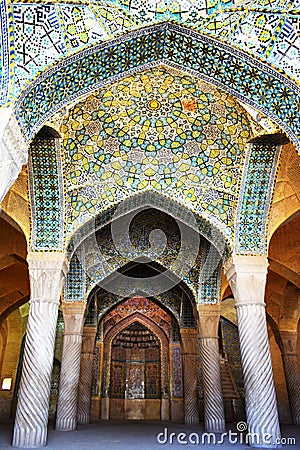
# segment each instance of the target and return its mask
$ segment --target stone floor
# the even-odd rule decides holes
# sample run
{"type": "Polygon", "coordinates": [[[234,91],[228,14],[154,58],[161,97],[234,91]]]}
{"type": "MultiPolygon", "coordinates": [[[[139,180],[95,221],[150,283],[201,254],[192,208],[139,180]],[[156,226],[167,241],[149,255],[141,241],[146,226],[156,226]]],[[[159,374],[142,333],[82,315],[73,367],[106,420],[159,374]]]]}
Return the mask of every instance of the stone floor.
{"type": "MultiPolygon", "coordinates": [[[[80,425],[76,431],[68,432],[61,432],[55,431],[52,424],[49,425],[48,440],[47,448],[58,450],[122,450],[131,449],[144,450],[193,448],[200,446],[204,449],[209,449],[216,446],[222,450],[245,449],[250,448],[244,443],[234,443],[243,435],[242,433],[232,434],[238,432],[235,426],[230,427],[231,433],[228,433],[223,442],[219,435],[211,436],[211,444],[208,443],[208,437],[204,434],[202,425],[190,426],[178,423],[162,422],[128,421],[101,421],[86,425],[80,425]],[[214,443],[214,438],[219,442],[214,443]]],[[[292,426],[282,426],[282,436],[284,437],[282,449],[300,449],[300,429],[292,426]],[[287,438],[294,438],[296,442],[291,444],[287,444],[287,438]]],[[[8,424],[0,423],[0,449],[6,449],[11,448],[11,442],[12,424],[8,424]]]]}

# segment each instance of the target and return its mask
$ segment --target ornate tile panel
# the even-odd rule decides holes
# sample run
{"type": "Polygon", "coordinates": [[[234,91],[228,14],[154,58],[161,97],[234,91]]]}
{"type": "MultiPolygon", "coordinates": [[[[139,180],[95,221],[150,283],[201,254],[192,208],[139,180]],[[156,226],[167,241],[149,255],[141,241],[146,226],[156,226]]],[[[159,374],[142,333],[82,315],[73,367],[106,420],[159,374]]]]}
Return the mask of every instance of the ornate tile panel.
{"type": "Polygon", "coordinates": [[[53,250],[62,249],[64,244],[64,204],[61,159],[59,140],[52,138],[45,139],[41,138],[36,138],[31,145],[30,149],[29,166],[30,195],[31,211],[31,225],[32,223],[30,248],[35,251],[42,250],[53,250]]]}
{"type": "Polygon", "coordinates": [[[247,156],[243,173],[243,178],[241,186],[235,228],[235,252],[238,254],[267,254],[266,226],[268,214],[273,192],[275,176],[281,147],[273,145],[262,145],[254,144],[250,146],[247,156]]]}
{"type": "Polygon", "coordinates": [[[56,10],[56,6],[51,4],[45,5],[41,4],[39,5],[25,3],[25,4],[13,4],[14,28],[14,33],[15,71],[15,88],[16,92],[21,88],[28,79],[34,78],[41,69],[60,59],[67,54],[67,49],[60,26],[56,10]]]}
{"type": "Polygon", "coordinates": [[[222,264],[222,260],[220,255],[216,249],[212,245],[208,245],[206,251],[204,262],[201,271],[199,271],[200,277],[198,297],[198,303],[218,303],[220,300],[221,278],[222,264]]]}
{"type": "Polygon", "coordinates": [[[12,21],[11,6],[4,0],[0,0],[0,27],[1,31],[0,40],[0,106],[6,105],[8,101],[9,97],[10,89],[10,84],[13,78],[14,55],[11,49],[11,44],[13,35],[12,28],[12,21]]]}

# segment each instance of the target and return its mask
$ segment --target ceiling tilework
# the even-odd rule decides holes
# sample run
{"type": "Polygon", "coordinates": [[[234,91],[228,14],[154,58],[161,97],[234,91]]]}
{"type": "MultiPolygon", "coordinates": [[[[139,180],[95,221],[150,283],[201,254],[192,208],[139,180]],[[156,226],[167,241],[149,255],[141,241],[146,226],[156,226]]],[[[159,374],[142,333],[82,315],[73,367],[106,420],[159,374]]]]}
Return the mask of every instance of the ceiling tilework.
{"type": "MultiPolygon", "coordinates": [[[[79,51],[98,43],[110,40],[131,31],[166,21],[172,21],[199,32],[207,34],[264,62],[295,80],[300,80],[299,54],[300,50],[300,6],[298,1],[288,2],[277,0],[240,1],[224,0],[167,0],[160,2],[153,0],[128,0],[94,1],[90,2],[74,0],[67,3],[58,0],[16,2],[7,8],[5,0],[1,0],[2,51],[5,58],[3,69],[3,79],[7,78],[10,68],[8,57],[15,61],[14,71],[9,74],[15,86],[10,98],[13,99],[32,80],[51,65],[79,51]],[[11,22],[9,26],[7,18],[11,11],[11,22]],[[9,36],[13,31],[14,37],[12,41],[9,36]]],[[[5,92],[2,96],[0,104],[5,105],[8,100],[8,87],[5,85],[5,92]]]]}
{"type": "Polygon", "coordinates": [[[123,80],[97,92],[75,106],[64,121],[61,127],[65,157],[64,166],[67,200],[67,228],[70,235],[90,218],[135,193],[150,189],[163,194],[203,216],[220,228],[225,236],[230,239],[233,225],[239,178],[243,162],[244,148],[250,133],[250,126],[246,115],[231,96],[192,77],[182,75],[176,71],[155,68],[136,75],[128,77],[123,80]]]}
{"type": "Polygon", "coordinates": [[[248,1],[244,2],[240,5],[233,6],[226,9],[203,21],[203,22],[197,30],[211,35],[261,60],[282,71],[291,77],[296,80],[300,80],[300,67],[299,63],[300,55],[300,36],[299,32],[300,24],[300,4],[297,0],[288,2],[279,0],[260,0],[258,1],[248,1]]]}
{"type": "Polygon", "coordinates": [[[9,101],[9,95],[11,92],[11,86],[13,79],[14,53],[12,49],[13,35],[12,20],[12,16],[11,5],[7,4],[6,0],[0,0],[0,27],[1,31],[0,40],[0,106],[7,104],[9,101]]]}
{"type": "Polygon", "coordinates": [[[280,74],[249,57],[242,59],[238,50],[234,51],[224,44],[213,41],[196,33],[192,33],[179,26],[166,23],[134,32],[129,36],[122,37],[112,43],[96,46],[66,60],[40,77],[23,92],[16,105],[15,112],[28,139],[37,131],[46,120],[65,105],[76,101],[83,95],[136,71],[141,71],[148,67],[165,64],[193,74],[221,88],[262,112],[285,130],[298,147],[300,132],[297,124],[299,119],[299,106],[298,101],[300,89],[280,74]]]}

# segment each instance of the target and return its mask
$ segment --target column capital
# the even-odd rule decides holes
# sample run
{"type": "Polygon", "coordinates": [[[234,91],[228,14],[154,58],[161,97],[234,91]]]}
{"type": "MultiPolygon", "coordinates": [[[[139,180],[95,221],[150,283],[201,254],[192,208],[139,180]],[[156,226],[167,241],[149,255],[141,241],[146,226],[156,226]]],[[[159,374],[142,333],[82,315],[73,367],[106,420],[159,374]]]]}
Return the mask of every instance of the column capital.
{"type": "Polygon", "coordinates": [[[82,335],[84,322],[85,317],[84,316],[87,304],[84,302],[62,302],[61,308],[62,308],[65,326],[64,331],[64,335],[73,335],[77,334],[82,335]]]}
{"type": "Polygon", "coordinates": [[[97,327],[93,326],[92,327],[90,326],[85,326],[83,329],[83,337],[87,337],[87,338],[95,336],[97,332],[97,327]]]}
{"type": "Polygon", "coordinates": [[[180,333],[182,341],[182,350],[183,354],[195,354],[196,352],[196,341],[198,334],[198,329],[196,328],[180,328],[180,333]]]}
{"type": "Polygon", "coordinates": [[[64,315],[81,315],[85,312],[87,304],[85,303],[87,302],[79,302],[81,301],[75,302],[69,302],[63,301],[61,305],[61,309],[62,309],[64,315]]]}
{"type": "Polygon", "coordinates": [[[218,338],[218,328],[221,309],[221,303],[215,304],[197,304],[197,308],[199,316],[199,320],[200,338],[204,338],[209,337],[214,338],[218,338]]]}
{"type": "Polygon", "coordinates": [[[296,356],[297,352],[297,343],[298,333],[294,331],[279,330],[282,344],[282,355],[285,356],[296,356]]]}
{"type": "Polygon", "coordinates": [[[28,252],[27,259],[29,270],[60,270],[66,275],[68,271],[69,263],[67,256],[64,252],[53,252],[47,251],[45,252],[28,252]]]}
{"type": "Polygon", "coordinates": [[[82,349],[82,353],[88,353],[93,354],[94,350],[95,340],[97,332],[97,327],[87,327],[87,326],[83,328],[83,334],[82,349]]]}
{"type": "Polygon", "coordinates": [[[264,297],[265,288],[268,265],[269,265],[267,255],[238,255],[234,254],[224,263],[224,271],[228,280],[234,296],[236,304],[235,306],[251,304],[256,304],[265,305],[263,301],[264,297]]]}
{"type": "Polygon", "coordinates": [[[33,303],[50,302],[59,303],[60,295],[62,288],[68,269],[68,260],[64,252],[29,252],[27,257],[30,279],[31,298],[30,302],[33,303]]]}

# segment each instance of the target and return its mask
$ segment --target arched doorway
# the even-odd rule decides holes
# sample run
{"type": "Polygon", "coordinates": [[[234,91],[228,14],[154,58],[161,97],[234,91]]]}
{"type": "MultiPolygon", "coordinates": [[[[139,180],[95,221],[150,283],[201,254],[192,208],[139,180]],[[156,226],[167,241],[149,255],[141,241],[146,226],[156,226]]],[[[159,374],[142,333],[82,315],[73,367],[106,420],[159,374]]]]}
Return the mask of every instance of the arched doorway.
{"type": "MultiPolygon", "coordinates": [[[[161,364],[161,347],[159,339],[153,332],[139,321],[135,321],[120,332],[113,340],[111,347],[110,399],[124,399],[124,419],[147,419],[146,404],[151,404],[152,408],[151,418],[160,419],[161,380],[160,372],[161,364]],[[148,402],[148,400],[156,400],[153,402],[148,402]]],[[[114,412],[111,408],[110,416],[114,416],[114,412]]]]}
{"type": "Polygon", "coordinates": [[[105,419],[162,420],[182,420],[183,412],[182,363],[181,344],[179,336],[179,326],[172,314],[154,300],[138,296],[134,296],[119,303],[103,316],[98,327],[102,342],[101,347],[103,349],[101,370],[99,374],[101,387],[101,409],[100,418],[105,419]]]}

